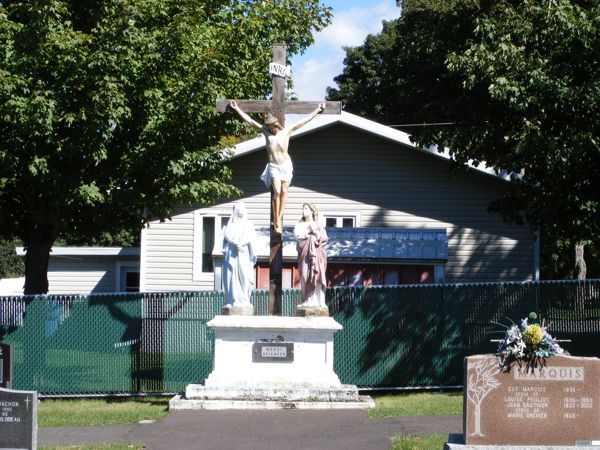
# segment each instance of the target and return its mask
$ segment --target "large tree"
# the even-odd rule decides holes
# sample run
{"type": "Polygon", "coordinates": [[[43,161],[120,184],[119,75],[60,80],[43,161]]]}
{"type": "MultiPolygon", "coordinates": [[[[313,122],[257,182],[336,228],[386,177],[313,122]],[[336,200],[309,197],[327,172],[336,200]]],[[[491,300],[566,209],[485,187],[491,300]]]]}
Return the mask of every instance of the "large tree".
{"type": "Polygon", "coordinates": [[[287,44],[290,56],[310,46],[313,31],[323,28],[330,21],[330,11],[315,0],[55,0],[0,0],[0,236],[21,238],[27,250],[25,294],[48,292],[47,271],[49,252],[58,235],[67,234],[93,239],[112,230],[138,229],[149,220],[167,218],[177,205],[192,202],[206,203],[236,193],[221,162],[220,137],[233,134],[240,123],[216,113],[213,106],[218,97],[265,97],[270,91],[270,79],[265,75],[274,41],[287,44]]]}
{"type": "Polygon", "coordinates": [[[570,241],[582,251],[583,245],[600,237],[600,192],[595,186],[600,167],[600,76],[600,0],[455,0],[449,1],[405,0],[402,18],[385,25],[382,35],[369,37],[362,47],[347,50],[345,72],[335,79],[340,89],[329,89],[330,99],[344,99],[347,109],[390,124],[424,124],[407,129],[416,143],[447,148],[458,163],[485,161],[489,167],[510,172],[514,180],[512,192],[491,204],[491,210],[502,214],[507,220],[542,226],[550,240],[570,241]],[[355,94],[363,85],[372,90],[366,103],[355,94]]]}

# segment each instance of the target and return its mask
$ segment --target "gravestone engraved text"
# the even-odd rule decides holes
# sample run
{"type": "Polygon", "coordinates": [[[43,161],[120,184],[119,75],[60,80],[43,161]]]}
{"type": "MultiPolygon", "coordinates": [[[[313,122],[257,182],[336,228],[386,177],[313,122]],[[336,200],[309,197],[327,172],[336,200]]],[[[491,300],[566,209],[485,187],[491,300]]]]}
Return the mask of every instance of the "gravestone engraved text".
{"type": "Polygon", "coordinates": [[[492,355],[477,355],[465,359],[465,387],[464,439],[467,445],[573,445],[582,441],[600,441],[600,393],[597,388],[600,378],[600,358],[580,358],[563,355],[552,356],[533,368],[523,364],[514,363],[508,372],[501,370],[497,356],[492,355]]]}
{"type": "Polygon", "coordinates": [[[21,449],[29,449],[36,448],[37,434],[37,393],[30,391],[19,391],[0,388],[0,448],[21,449]]]}

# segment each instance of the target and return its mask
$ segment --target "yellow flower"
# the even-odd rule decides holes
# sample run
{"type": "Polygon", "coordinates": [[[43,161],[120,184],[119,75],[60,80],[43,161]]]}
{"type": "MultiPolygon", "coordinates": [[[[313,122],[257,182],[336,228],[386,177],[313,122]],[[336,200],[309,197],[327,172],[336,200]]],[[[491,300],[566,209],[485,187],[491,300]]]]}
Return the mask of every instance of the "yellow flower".
{"type": "Polygon", "coordinates": [[[523,339],[527,345],[538,345],[541,341],[543,337],[543,333],[541,327],[537,324],[532,324],[527,327],[527,330],[523,334],[523,339]]]}

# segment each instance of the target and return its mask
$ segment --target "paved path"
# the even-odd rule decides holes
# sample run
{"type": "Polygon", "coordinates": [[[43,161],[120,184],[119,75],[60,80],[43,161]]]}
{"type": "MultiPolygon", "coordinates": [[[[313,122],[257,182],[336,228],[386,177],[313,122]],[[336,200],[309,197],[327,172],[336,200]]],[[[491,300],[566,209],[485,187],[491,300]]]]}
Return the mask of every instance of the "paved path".
{"type": "Polygon", "coordinates": [[[369,419],[366,412],[361,410],[339,411],[280,410],[276,411],[218,411],[200,410],[196,411],[173,411],[159,421],[149,424],[79,427],[62,427],[40,428],[38,432],[38,445],[69,445],[91,443],[145,443],[149,449],[181,450],[186,449],[217,450],[365,450],[390,450],[392,438],[400,434],[407,434],[462,433],[462,415],[393,417],[384,419],[369,419]]]}

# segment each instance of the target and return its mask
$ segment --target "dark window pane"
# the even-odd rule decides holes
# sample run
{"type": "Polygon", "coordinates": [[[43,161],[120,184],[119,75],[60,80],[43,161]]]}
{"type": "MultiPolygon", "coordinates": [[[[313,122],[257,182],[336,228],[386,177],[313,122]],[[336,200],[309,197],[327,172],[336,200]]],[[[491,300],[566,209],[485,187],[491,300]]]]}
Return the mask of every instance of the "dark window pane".
{"type": "Polygon", "coordinates": [[[326,218],[326,227],[336,227],[336,218],[326,218]]]}
{"type": "Polygon", "coordinates": [[[226,227],[229,220],[229,217],[225,216],[223,216],[219,219],[221,219],[221,229],[225,228],[226,227]]]}
{"type": "Polygon", "coordinates": [[[215,223],[215,217],[203,217],[202,245],[202,272],[213,272],[214,270],[213,261],[211,256],[214,245],[215,223]]]}
{"type": "Polygon", "coordinates": [[[342,227],[354,227],[354,218],[343,218],[342,223],[342,227]]]}
{"type": "Polygon", "coordinates": [[[140,276],[139,272],[126,272],[125,279],[125,291],[128,292],[139,292],[140,276]]]}

